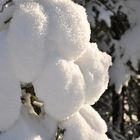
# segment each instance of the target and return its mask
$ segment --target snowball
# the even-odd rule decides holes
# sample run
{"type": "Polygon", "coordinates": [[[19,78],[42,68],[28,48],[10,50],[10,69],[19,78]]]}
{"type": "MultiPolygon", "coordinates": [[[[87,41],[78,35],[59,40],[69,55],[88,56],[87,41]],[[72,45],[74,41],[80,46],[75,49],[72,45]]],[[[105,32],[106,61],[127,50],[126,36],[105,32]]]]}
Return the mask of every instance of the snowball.
{"type": "Polygon", "coordinates": [[[10,28],[8,36],[8,45],[10,53],[12,63],[16,74],[20,81],[25,82],[30,82],[36,79],[37,77],[41,72],[44,66],[44,64],[46,53],[44,42],[47,31],[47,16],[44,14],[43,9],[38,3],[32,2],[28,2],[21,4],[17,7],[10,25],[10,28]]]}
{"type": "Polygon", "coordinates": [[[102,134],[107,132],[107,127],[105,122],[100,116],[98,113],[99,112],[97,112],[89,105],[84,105],[80,110],[80,112],[81,116],[85,119],[89,126],[93,129],[98,133],[102,133],[102,134]]]}
{"type": "Polygon", "coordinates": [[[59,0],[61,1],[53,0],[51,1],[49,0],[43,2],[46,13],[48,14],[49,21],[48,28],[48,34],[46,37],[46,46],[48,50],[48,54],[51,54],[58,53],[61,58],[62,59],[73,60],[77,59],[86,47],[90,39],[90,28],[89,24],[87,20],[87,16],[84,8],[81,6],[69,0],[70,1],[64,0],[59,0]]]}
{"type": "Polygon", "coordinates": [[[64,60],[60,60],[53,62],[55,61],[48,62],[48,65],[47,63],[46,68],[40,79],[35,82],[34,83],[35,90],[38,98],[44,102],[45,109],[46,113],[50,115],[56,119],[57,120],[61,120],[66,119],[66,118],[74,113],[79,110],[81,106],[84,102],[85,97],[84,92],[84,80],[82,75],[79,69],[79,67],[72,62],[68,62],[64,60]]]}
{"type": "Polygon", "coordinates": [[[66,140],[86,140],[84,139],[89,140],[109,140],[105,134],[99,133],[98,133],[92,129],[83,117],[78,113],[77,114],[72,117],[72,118],[65,121],[60,124],[62,125],[60,125],[62,129],[66,129],[66,131],[65,131],[63,139],[66,140]]]}
{"type": "Polygon", "coordinates": [[[7,32],[6,31],[2,31],[1,33],[0,31],[0,132],[6,130],[13,125],[17,118],[18,118],[20,110],[20,86],[17,79],[16,79],[14,74],[12,73],[11,66],[8,62],[7,51],[5,44],[6,41],[5,41],[7,34],[7,32]]]}
{"type": "Polygon", "coordinates": [[[85,80],[86,88],[86,103],[93,104],[97,101],[102,94],[107,88],[109,78],[108,75],[108,69],[111,64],[111,58],[105,53],[101,53],[103,52],[99,51],[96,45],[97,44],[91,44],[91,46],[88,46],[85,52],[76,62],[79,66],[83,74],[85,80]]]}
{"type": "MultiPolygon", "coordinates": [[[[36,119],[36,121],[35,122],[34,118],[32,118],[26,115],[26,112],[21,112],[21,113],[18,119],[12,128],[5,132],[0,135],[0,140],[37,140],[36,138],[40,136],[38,131],[36,130],[37,124],[39,124],[36,119]]],[[[40,127],[39,125],[38,128],[40,127]]],[[[42,140],[41,138],[40,140],[42,140]]]]}

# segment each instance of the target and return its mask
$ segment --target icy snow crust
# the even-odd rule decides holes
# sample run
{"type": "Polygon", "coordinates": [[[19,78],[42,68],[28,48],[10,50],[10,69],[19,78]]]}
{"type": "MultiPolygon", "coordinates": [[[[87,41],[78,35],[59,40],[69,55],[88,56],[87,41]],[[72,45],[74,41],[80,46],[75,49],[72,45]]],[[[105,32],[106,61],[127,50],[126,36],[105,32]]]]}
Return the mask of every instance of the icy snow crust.
{"type": "MultiPolygon", "coordinates": [[[[10,111],[14,116],[10,118],[12,123],[14,122],[13,128],[8,130],[6,129],[11,125],[3,126],[3,130],[7,130],[7,131],[0,136],[0,140],[38,140],[53,140],[58,126],[62,128],[66,129],[63,139],[68,140],[74,139],[79,140],[109,140],[105,134],[107,130],[105,123],[97,112],[90,107],[90,105],[96,102],[107,87],[108,81],[108,69],[111,64],[111,58],[105,53],[100,52],[95,44],[91,44],[89,41],[90,37],[90,29],[86,14],[85,9],[69,0],[41,0],[37,2],[24,0],[16,0],[16,7],[8,32],[1,40],[6,40],[6,46],[8,48],[6,60],[9,59],[7,66],[0,69],[2,74],[8,72],[12,72],[17,76],[13,76],[12,82],[6,79],[12,75],[7,75],[7,77],[3,77],[4,80],[9,87],[4,89],[5,90],[10,89],[4,93],[10,95],[5,96],[2,91],[0,97],[9,98],[11,105],[7,103],[13,110],[10,111]],[[31,114],[23,105],[20,107],[19,99],[21,95],[19,87],[20,82],[26,83],[31,82],[34,86],[37,97],[44,103],[44,108],[45,114],[39,118],[37,118],[31,114]]],[[[0,110],[4,110],[1,107],[4,103],[0,102],[0,110]]],[[[3,91],[3,86],[0,85],[0,89],[3,91]]],[[[0,47],[4,47],[5,45],[0,45],[0,47]]],[[[4,32],[0,32],[1,36],[4,32]]],[[[8,114],[2,114],[5,115],[8,117],[8,114]]]]}

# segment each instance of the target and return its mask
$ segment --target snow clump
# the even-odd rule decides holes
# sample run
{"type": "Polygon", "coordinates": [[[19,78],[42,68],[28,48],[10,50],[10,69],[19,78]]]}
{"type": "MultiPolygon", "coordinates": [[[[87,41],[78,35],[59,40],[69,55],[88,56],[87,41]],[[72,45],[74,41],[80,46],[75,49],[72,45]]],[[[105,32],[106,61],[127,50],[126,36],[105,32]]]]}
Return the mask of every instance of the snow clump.
{"type": "MultiPolygon", "coordinates": [[[[90,44],[90,28],[84,8],[69,0],[43,0],[37,1],[15,0],[16,7],[6,38],[11,66],[8,70],[13,71],[17,78],[17,83],[12,82],[13,86],[18,87],[20,83],[32,83],[34,87],[36,95],[43,103],[45,112],[43,115],[36,118],[27,110],[23,110],[24,105],[22,105],[21,109],[16,112],[21,114],[15,124],[12,129],[1,135],[0,140],[7,140],[13,136],[13,139],[23,139],[15,135],[18,129],[24,132],[25,138],[31,140],[39,139],[44,140],[48,139],[49,140],[54,139],[54,135],[58,135],[58,127],[65,134],[61,134],[64,140],[76,139],[77,140],[109,140],[105,134],[107,130],[105,123],[96,111],[91,108],[90,105],[96,102],[107,87],[108,81],[108,69],[111,64],[110,56],[105,53],[99,51],[96,44],[90,44]],[[33,120],[35,120],[33,124],[33,120]]],[[[12,94],[18,98],[21,96],[16,94],[20,90],[17,88],[12,94]]],[[[16,99],[12,106],[20,100],[16,99]]],[[[30,100],[30,106],[33,104],[30,100]]],[[[19,106],[14,108],[20,108],[20,104],[19,106]]],[[[15,114],[16,117],[19,116],[15,114]]]]}

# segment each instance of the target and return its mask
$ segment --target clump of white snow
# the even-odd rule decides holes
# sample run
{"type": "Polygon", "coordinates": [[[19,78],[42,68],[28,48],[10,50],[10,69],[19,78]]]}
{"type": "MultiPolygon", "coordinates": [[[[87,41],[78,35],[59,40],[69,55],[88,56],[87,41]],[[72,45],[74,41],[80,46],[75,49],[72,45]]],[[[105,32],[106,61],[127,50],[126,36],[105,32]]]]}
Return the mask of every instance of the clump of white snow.
{"type": "Polygon", "coordinates": [[[15,76],[12,72],[11,67],[7,54],[6,41],[7,31],[1,31],[0,34],[0,131],[4,131],[11,127],[15,122],[19,115],[20,107],[20,87],[18,81],[15,77],[15,76]]]}
{"type": "Polygon", "coordinates": [[[87,20],[87,16],[85,12],[85,9],[81,6],[73,3],[72,1],[68,0],[69,1],[63,0],[64,1],[46,0],[48,1],[44,1],[44,8],[47,15],[48,13],[49,20],[48,29],[48,33],[46,37],[46,45],[48,53],[48,55],[53,55],[56,53],[58,54],[61,59],[74,60],[78,58],[86,47],[90,39],[90,28],[89,24],[87,20]]]}
{"type": "Polygon", "coordinates": [[[94,104],[99,98],[105,90],[106,88],[107,90],[108,82],[108,78],[109,80],[108,73],[108,68],[111,64],[111,58],[105,53],[101,53],[103,52],[99,51],[96,45],[97,44],[92,44],[86,49],[85,53],[75,62],[79,65],[84,77],[86,86],[86,92],[85,90],[86,98],[86,103],[90,104],[94,104]]]}
{"type": "MultiPolygon", "coordinates": [[[[61,128],[67,129],[66,130],[66,132],[64,134],[64,140],[72,140],[70,139],[83,140],[108,140],[108,139],[104,132],[102,134],[99,129],[97,132],[96,130],[92,128],[91,124],[85,120],[85,118],[80,114],[78,113],[76,114],[75,115],[71,117],[71,119],[64,121],[60,124],[61,128]]],[[[102,119],[101,120],[102,122],[102,119]]],[[[96,121],[95,122],[96,124],[96,121]]]]}
{"type": "MultiPolygon", "coordinates": [[[[111,58],[105,53],[100,52],[95,44],[90,44],[90,29],[85,9],[69,0],[41,0],[37,2],[24,0],[15,0],[16,7],[7,37],[7,48],[8,46],[11,61],[10,61],[13,68],[12,70],[6,65],[7,70],[0,69],[4,73],[2,77],[4,82],[0,83],[0,90],[6,91],[7,97],[0,93],[0,97],[11,98],[10,93],[11,91],[13,96],[10,107],[13,107],[10,114],[15,113],[12,120],[15,120],[20,112],[20,116],[13,126],[13,128],[4,133],[0,137],[1,140],[13,140],[17,139],[22,140],[46,140],[46,139],[50,140],[55,138],[58,126],[62,129],[66,129],[63,136],[62,136],[64,140],[69,140],[73,139],[78,140],[109,140],[105,134],[107,129],[105,123],[96,111],[92,110],[89,104],[93,104],[96,102],[107,87],[108,81],[108,69],[111,64],[111,58]],[[20,109],[19,98],[20,97],[19,90],[19,82],[27,83],[31,81],[34,86],[35,92],[37,96],[44,104],[45,113],[40,117],[35,116],[26,109],[25,111],[24,107],[26,108],[26,102],[21,108],[21,112],[18,110],[20,109]],[[3,85],[8,83],[9,86],[12,80],[7,79],[8,71],[12,72],[13,69],[16,75],[13,79],[13,83],[9,87],[5,89],[3,85]],[[18,81],[14,78],[17,77],[18,81]]],[[[33,105],[33,103],[29,95],[30,105],[33,105]]],[[[0,102],[0,108],[6,103],[0,102]]]]}
{"type": "Polygon", "coordinates": [[[36,92],[38,97],[43,101],[44,101],[44,105],[47,113],[49,114],[57,120],[61,120],[65,119],[71,115],[75,112],[79,110],[83,104],[85,100],[84,89],[84,81],[83,76],[78,66],[72,62],[70,60],[70,62],[63,60],[56,60],[58,61],[54,61],[48,62],[48,63],[41,78],[34,83],[35,89],[36,92]]]}
{"type": "Polygon", "coordinates": [[[101,117],[98,112],[97,112],[89,105],[85,105],[81,108],[80,113],[82,117],[83,117],[93,130],[97,132],[98,133],[102,133],[102,134],[107,132],[107,127],[105,122],[101,117]]]}
{"type": "Polygon", "coordinates": [[[20,81],[25,82],[31,82],[37,78],[37,77],[41,72],[44,66],[44,63],[46,54],[46,50],[44,44],[45,37],[47,33],[47,26],[48,20],[47,22],[47,17],[44,13],[42,6],[41,7],[38,3],[32,2],[28,2],[26,3],[20,4],[16,9],[14,13],[13,18],[11,22],[9,31],[8,36],[8,46],[11,58],[12,63],[16,74],[20,81]]]}

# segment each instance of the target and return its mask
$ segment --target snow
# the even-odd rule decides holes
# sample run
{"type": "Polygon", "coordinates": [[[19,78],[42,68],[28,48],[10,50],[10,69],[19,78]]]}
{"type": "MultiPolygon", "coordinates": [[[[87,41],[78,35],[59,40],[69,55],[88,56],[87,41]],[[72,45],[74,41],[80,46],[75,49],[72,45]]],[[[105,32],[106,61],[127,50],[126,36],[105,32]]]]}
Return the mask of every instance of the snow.
{"type": "Polygon", "coordinates": [[[132,30],[128,32],[122,37],[121,42],[122,47],[123,45],[125,55],[123,59],[125,60],[123,61],[127,61],[130,60],[132,64],[133,67],[137,70],[138,70],[138,63],[140,59],[140,40],[136,37],[139,37],[140,35],[140,25],[136,25],[132,30]]]}
{"type": "Polygon", "coordinates": [[[128,16],[130,22],[132,26],[132,27],[139,23],[140,21],[140,14],[139,16],[140,11],[139,4],[140,6],[140,1],[139,0],[135,0],[131,1],[132,0],[127,0],[127,2],[125,2],[126,7],[128,10],[126,12],[128,16]]]}
{"type": "MultiPolygon", "coordinates": [[[[130,29],[129,29],[122,35],[120,40],[115,40],[109,36],[109,34],[105,35],[105,37],[98,42],[99,48],[105,52],[109,52],[110,47],[109,46],[113,46],[114,44],[114,52],[110,55],[112,55],[114,61],[109,71],[110,83],[110,85],[115,87],[115,91],[118,93],[121,93],[123,85],[127,86],[130,78],[132,76],[137,76],[139,67],[140,53],[140,43],[139,39],[140,33],[139,35],[140,28],[140,24],[139,26],[140,20],[140,7],[139,9],[140,1],[138,0],[131,0],[123,1],[119,0],[121,1],[116,1],[113,11],[117,13],[118,9],[122,12],[126,14],[128,18],[130,26],[130,29]],[[110,43],[108,47],[107,41],[107,37],[108,35],[108,39],[111,39],[111,43],[110,43]],[[131,64],[131,66],[128,66],[128,63],[131,64]]],[[[107,22],[108,24],[110,17],[108,13],[108,19],[106,16],[108,12],[108,10],[103,8],[105,6],[101,6],[94,1],[90,0],[87,4],[86,6],[88,15],[88,19],[91,24],[92,27],[95,27],[95,19],[96,15],[94,11],[93,12],[94,7],[99,11],[99,15],[98,19],[100,22],[100,16],[102,17],[102,13],[104,18],[106,19],[102,18],[101,19],[105,20],[106,24],[107,22]]]]}
{"type": "Polygon", "coordinates": [[[59,59],[61,60],[56,60],[48,62],[44,71],[41,78],[34,83],[35,90],[39,99],[40,99],[44,102],[46,110],[46,112],[56,119],[57,120],[61,120],[65,119],[71,115],[75,112],[78,111],[85,100],[84,89],[84,80],[79,68],[77,65],[70,61],[63,60],[59,59]]]}
{"type": "Polygon", "coordinates": [[[133,2],[129,0],[126,3],[126,14],[128,15],[129,21],[131,25],[130,29],[121,37],[120,41],[114,41],[115,45],[117,46],[113,55],[113,56],[115,59],[109,73],[110,73],[111,84],[113,85],[113,84],[115,85],[115,89],[117,93],[121,93],[122,89],[122,88],[125,84],[127,87],[130,77],[137,74],[134,73],[137,72],[139,68],[140,52],[140,42],[138,38],[140,35],[140,28],[139,21],[140,23],[139,8],[140,7],[136,6],[140,4],[139,1],[135,0],[133,2]],[[134,71],[128,66],[128,62],[130,63],[134,70],[134,71]]]}
{"type": "Polygon", "coordinates": [[[18,81],[15,77],[15,76],[12,72],[10,63],[8,62],[7,49],[5,43],[7,32],[8,31],[1,31],[0,34],[0,131],[4,131],[6,130],[13,125],[18,117],[20,108],[20,90],[19,86],[18,81]]]}
{"type": "MultiPolygon", "coordinates": [[[[74,139],[79,140],[86,140],[84,139],[89,140],[109,140],[105,134],[100,132],[101,131],[96,129],[96,130],[91,127],[90,123],[87,121],[86,120],[80,113],[78,113],[74,115],[71,119],[64,121],[60,124],[61,128],[65,128],[66,130],[64,134],[64,140],[70,140],[74,139]]],[[[97,122],[93,120],[95,123],[97,122]]]]}
{"type": "Polygon", "coordinates": [[[8,36],[8,46],[11,58],[12,63],[16,74],[19,79],[19,81],[25,82],[26,83],[31,82],[37,78],[37,77],[41,72],[44,66],[44,63],[46,55],[46,51],[44,41],[45,41],[45,37],[47,33],[47,17],[44,13],[42,6],[41,7],[38,3],[32,2],[28,2],[26,3],[20,4],[16,9],[14,13],[13,18],[11,22],[9,31],[8,36]]]}
{"type": "Polygon", "coordinates": [[[36,136],[38,136],[38,132],[36,130],[35,132],[34,124],[35,122],[30,119],[30,120],[29,122],[29,117],[25,116],[21,111],[21,113],[18,119],[12,128],[7,131],[6,132],[1,134],[0,136],[0,140],[35,140],[36,136]]]}
{"type": "Polygon", "coordinates": [[[56,131],[57,125],[56,121],[54,121],[51,117],[47,115],[47,119],[45,118],[36,118],[35,116],[28,114],[25,107],[23,105],[21,108],[20,114],[17,121],[16,122],[12,128],[5,132],[0,135],[0,140],[47,140],[52,140],[53,138],[54,132],[56,131]]]}
{"type": "MultiPolygon", "coordinates": [[[[46,115],[46,117],[44,118],[37,118],[31,115],[26,112],[24,107],[22,106],[20,115],[18,120],[15,124],[13,128],[6,132],[1,135],[0,136],[0,140],[13,140],[17,139],[22,140],[44,140],[49,139],[47,140],[52,140],[57,128],[57,122],[51,118],[52,117],[46,115]]],[[[92,126],[93,124],[95,126],[96,125],[96,121],[101,123],[103,121],[103,125],[104,127],[104,121],[100,118],[99,114],[90,107],[91,106],[86,105],[79,111],[82,113],[77,113],[71,117],[71,119],[66,120],[62,122],[60,122],[59,127],[62,129],[66,129],[63,139],[66,140],[76,139],[77,140],[87,140],[108,140],[107,136],[104,134],[106,131],[106,126],[104,129],[102,126],[102,130],[101,131],[99,130],[101,126],[97,128],[95,128],[92,126]],[[97,118],[94,120],[93,118],[92,122],[92,124],[91,126],[91,116],[97,118]],[[84,112],[89,112],[86,117],[86,113],[84,112]],[[92,110],[91,112],[89,111],[92,110]],[[90,113],[90,118],[89,116],[90,113]],[[84,113],[84,117],[83,115],[84,113]]]]}
{"type": "Polygon", "coordinates": [[[111,60],[110,56],[105,53],[102,53],[102,52],[98,50],[97,45],[93,43],[88,47],[87,48],[85,52],[76,62],[79,66],[83,74],[85,80],[86,88],[86,93],[85,91],[86,97],[86,103],[93,104],[97,101],[105,90],[106,88],[107,90],[108,82],[108,78],[109,80],[108,73],[108,68],[111,64],[111,60]]]}
{"type": "MultiPolygon", "coordinates": [[[[105,90],[108,84],[108,69],[111,64],[111,57],[105,53],[99,51],[96,45],[89,42],[90,38],[90,28],[84,8],[79,5],[74,4],[72,1],[62,0],[55,0],[37,1],[39,2],[23,0],[24,1],[16,0],[16,8],[14,12],[13,17],[8,30],[8,34],[2,31],[0,39],[4,42],[0,49],[2,49],[0,63],[3,66],[0,70],[0,77],[4,78],[0,82],[0,90],[2,91],[0,95],[0,111],[4,113],[1,116],[5,119],[2,123],[0,117],[0,129],[7,128],[12,125],[12,127],[0,135],[0,140],[50,140],[54,139],[59,124],[61,128],[67,129],[62,139],[67,140],[75,139],[78,140],[108,140],[106,133],[107,129],[105,123],[96,111],[91,108],[89,104],[94,104],[105,90]],[[44,105],[43,108],[45,112],[40,116],[34,116],[30,109],[31,107],[31,100],[26,101],[25,105],[20,105],[20,82],[26,83],[31,82],[33,85],[38,99],[42,101],[44,105]],[[4,51],[8,54],[3,53],[4,46],[8,49],[4,51]],[[8,84],[8,88],[4,86],[8,84]],[[2,102],[4,98],[4,103],[2,102]]],[[[29,92],[27,98],[30,99],[29,92]]]]}
{"type": "Polygon", "coordinates": [[[102,134],[107,132],[107,127],[105,121],[100,117],[99,113],[94,110],[91,106],[87,104],[88,105],[84,105],[79,112],[81,115],[86,121],[90,126],[92,129],[95,129],[93,130],[99,133],[103,133],[102,134]]]}
{"type": "Polygon", "coordinates": [[[110,19],[113,14],[110,10],[107,10],[105,6],[102,4],[102,5],[98,3],[100,2],[95,3],[95,1],[93,0],[91,0],[87,2],[86,5],[86,7],[87,11],[86,9],[88,16],[88,20],[93,28],[94,26],[95,28],[96,23],[95,18],[96,20],[96,12],[99,12],[99,16],[97,17],[98,19],[98,21],[104,21],[108,27],[111,27],[111,21],[110,19]],[[93,11],[93,8],[95,8],[95,6],[97,11],[93,11]]]}
{"type": "Polygon", "coordinates": [[[113,65],[110,69],[111,84],[114,84],[115,82],[115,91],[120,94],[122,90],[123,85],[126,85],[127,87],[127,84],[130,78],[130,70],[127,68],[125,66],[121,60],[116,59],[113,64],[113,65]]]}
{"type": "Polygon", "coordinates": [[[57,0],[59,1],[53,0],[51,1],[49,0],[45,1],[40,1],[40,3],[44,3],[43,4],[45,11],[49,18],[48,29],[48,33],[46,37],[46,44],[48,55],[50,56],[56,53],[57,54],[62,58],[60,59],[75,60],[82,54],[88,43],[90,39],[90,28],[89,24],[87,20],[87,16],[83,7],[77,4],[75,4],[71,1],[63,0],[57,0]]]}

